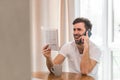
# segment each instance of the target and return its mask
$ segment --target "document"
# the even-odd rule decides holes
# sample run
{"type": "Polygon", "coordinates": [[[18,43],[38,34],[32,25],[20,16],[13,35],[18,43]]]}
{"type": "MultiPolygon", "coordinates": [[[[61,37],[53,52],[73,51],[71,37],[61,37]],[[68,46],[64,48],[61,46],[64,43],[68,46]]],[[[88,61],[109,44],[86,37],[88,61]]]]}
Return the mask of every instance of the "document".
{"type": "Polygon", "coordinates": [[[51,30],[46,30],[45,32],[45,36],[46,40],[45,38],[47,44],[49,44],[49,47],[53,50],[57,51],[58,49],[58,30],[56,29],[49,29],[51,30]]]}

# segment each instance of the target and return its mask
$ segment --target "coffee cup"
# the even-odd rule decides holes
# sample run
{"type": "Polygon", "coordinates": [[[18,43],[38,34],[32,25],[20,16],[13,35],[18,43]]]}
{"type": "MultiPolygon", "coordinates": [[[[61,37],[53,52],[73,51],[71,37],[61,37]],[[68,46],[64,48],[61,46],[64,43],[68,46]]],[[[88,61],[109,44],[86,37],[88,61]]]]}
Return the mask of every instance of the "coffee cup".
{"type": "Polygon", "coordinates": [[[60,76],[62,73],[62,65],[58,64],[54,65],[51,69],[51,72],[56,76],[60,76]]]}

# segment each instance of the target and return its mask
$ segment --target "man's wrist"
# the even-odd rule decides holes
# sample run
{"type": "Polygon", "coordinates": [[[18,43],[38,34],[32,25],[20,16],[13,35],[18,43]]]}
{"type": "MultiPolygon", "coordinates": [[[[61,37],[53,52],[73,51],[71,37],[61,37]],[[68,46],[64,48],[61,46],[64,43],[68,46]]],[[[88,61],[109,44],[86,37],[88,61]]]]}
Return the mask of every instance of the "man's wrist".
{"type": "Polygon", "coordinates": [[[50,57],[46,57],[46,60],[49,61],[50,60],[51,62],[52,58],[50,57]]]}

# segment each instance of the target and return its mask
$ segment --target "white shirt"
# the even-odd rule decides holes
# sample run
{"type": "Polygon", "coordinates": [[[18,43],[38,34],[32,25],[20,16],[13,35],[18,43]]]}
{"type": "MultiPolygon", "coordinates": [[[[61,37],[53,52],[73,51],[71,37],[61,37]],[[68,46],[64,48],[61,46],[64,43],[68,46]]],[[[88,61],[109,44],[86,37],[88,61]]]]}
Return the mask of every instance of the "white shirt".
{"type": "MultiPolygon", "coordinates": [[[[81,72],[80,69],[80,63],[82,55],[83,54],[80,54],[77,47],[75,43],[75,41],[74,41],[67,43],[63,45],[59,53],[60,54],[64,56],[66,58],[68,58],[68,62],[69,72],[80,73],[81,72]]],[[[97,61],[97,63],[95,67],[94,67],[92,71],[89,75],[93,76],[95,79],[96,80],[97,78],[98,65],[101,54],[101,52],[95,44],[90,41],[89,42],[89,52],[90,58],[96,61],[97,61]]]]}

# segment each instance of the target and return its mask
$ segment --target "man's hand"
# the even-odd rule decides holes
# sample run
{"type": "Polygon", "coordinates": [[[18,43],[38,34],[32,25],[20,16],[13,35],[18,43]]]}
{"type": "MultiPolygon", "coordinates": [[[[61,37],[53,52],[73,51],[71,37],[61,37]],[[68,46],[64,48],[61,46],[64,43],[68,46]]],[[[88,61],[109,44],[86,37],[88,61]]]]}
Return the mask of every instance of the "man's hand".
{"type": "Polygon", "coordinates": [[[53,63],[51,57],[51,47],[50,49],[49,45],[47,45],[43,47],[42,52],[43,54],[46,58],[46,63],[48,68],[51,73],[52,73],[51,70],[52,66],[53,68],[53,63]]]}
{"type": "Polygon", "coordinates": [[[88,31],[86,32],[86,36],[82,36],[79,38],[83,41],[81,42],[85,42],[82,44],[84,45],[84,49],[90,48],[89,47],[89,42],[88,31]]]}
{"type": "Polygon", "coordinates": [[[51,47],[50,49],[49,45],[47,45],[43,47],[42,51],[43,55],[47,58],[51,58],[51,47]]]}
{"type": "Polygon", "coordinates": [[[80,64],[80,69],[82,74],[86,74],[90,73],[92,69],[91,66],[91,61],[89,53],[89,41],[88,32],[86,32],[86,36],[81,36],[84,41],[83,47],[84,46],[83,54],[80,64]]]}

